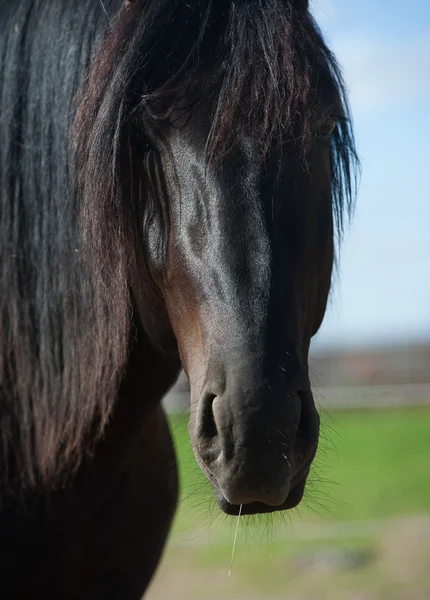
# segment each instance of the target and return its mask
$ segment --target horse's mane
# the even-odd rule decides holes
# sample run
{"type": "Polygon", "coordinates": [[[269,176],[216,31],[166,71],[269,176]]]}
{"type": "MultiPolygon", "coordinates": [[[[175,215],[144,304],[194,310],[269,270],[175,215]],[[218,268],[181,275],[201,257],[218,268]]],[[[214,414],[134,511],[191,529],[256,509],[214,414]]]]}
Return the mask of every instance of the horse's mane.
{"type": "Polygon", "coordinates": [[[75,469],[110,417],[126,361],[131,322],[131,293],[138,297],[150,284],[137,218],[141,211],[137,191],[145,188],[142,171],[135,168],[134,151],[137,119],[153,103],[170,105],[178,98],[198,98],[202,90],[214,96],[214,108],[207,158],[219,161],[235,148],[236,133],[251,127],[264,155],[278,142],[294,138],[305,159],[320,124],[332,107],[317,101],[316,86],[334,89],[344,109],[332,142],[334,210],[341,230],[343,214],[352,208],[352,171],[355,153],[342,79],[335,61],[301,0],[137,0],[116,14],[124,2],[117,0],[58,0],[54,3],[35,0],[20,0],[14,4],[0,0],[0,69],[2,85],[0,96],[0,233],[2,237],[0,272],[2,294],[0,298],[0,444],[1,482],[29,486],[59,482],[64,472],[75,469]],[[73,131],[74,167],[68,138],[77,90],[100,39],[102,43],[75,104],[77,108],[73,131]]]}
{"type": "MultiPolygon", "coordinates": [[[[102,431],[111,412],[122,370],[126,360],[129,322],[129,301],[123,284],[104,289],[92,277],[82,255],[68,136],[73,118],[73,99],[109,22],[97,1],[1,0],[0,5],[0,323],[0,483],[2,489],[16,489],[59,482],[62,471],[75,469],[89,446],[84,442],[102,431]]],[[[126,276],[120,272],[115,275],[121,283],[126,276]]],[[[112,8],[113,1],[105,3],[112,8]]]]}

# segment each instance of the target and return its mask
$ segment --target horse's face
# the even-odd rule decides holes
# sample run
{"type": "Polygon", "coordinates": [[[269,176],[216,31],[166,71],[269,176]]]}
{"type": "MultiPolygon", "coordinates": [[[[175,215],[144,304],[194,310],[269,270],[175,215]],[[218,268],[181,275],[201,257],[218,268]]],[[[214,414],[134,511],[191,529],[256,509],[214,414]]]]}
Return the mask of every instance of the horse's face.
{"type": "Polygon", "coordinates": [[[236,515],[243,504],[242,515],[291,508],[300,502],[318,442],[319,420],[309,383],[307,357],[311,337],[319,328],[325,311],[330,285],[333,257],[333,227],[329,146],[325,139],[311,151],[305,168],[298,148],[286,145],[275,159],[263,161],[251,132],[240,137],[236,148],[219,164],[208,165],[204,157],[208,131],[206,109],[197,110],[180,126],[162,126],[163,147],[159,147],[171,213],[171,225],[167,265],[159,265],[156,242],[151,244],[150,252],[178,344],[183,365],[191,383],[191,415],[189,431],[197,460],[213,486],[219,505],[227,513],[236,515]]]}

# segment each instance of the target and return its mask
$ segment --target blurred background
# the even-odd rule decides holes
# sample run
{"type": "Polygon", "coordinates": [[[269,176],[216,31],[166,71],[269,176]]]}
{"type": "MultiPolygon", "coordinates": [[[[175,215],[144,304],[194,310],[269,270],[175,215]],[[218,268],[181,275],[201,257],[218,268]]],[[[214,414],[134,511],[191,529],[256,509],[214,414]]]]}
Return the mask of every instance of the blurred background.
{"type": "Polygon", "coordinates": [[[216,506],[211,489],[195,463],[187,434],[188,386],[183,378],[165,401],[170,415],[181,470],[181,502],[167,552],[147,597],[151,600],[211,599],[258,600],[265,598],[300,600],[423,600],[430,597],[430,93],[430,3],[426,0],[313,0],[313,13],[343,67],[350,94],[362,173],[355,217],[343,243],[339,274],[334,284],[329,310],[311,351],[312,380],[322,419],[322,442],[301,507],[291,513],[261,518],[243,518],[239,521],[233,566],[229,576],[237,520],[223,516],[216,506]]]}

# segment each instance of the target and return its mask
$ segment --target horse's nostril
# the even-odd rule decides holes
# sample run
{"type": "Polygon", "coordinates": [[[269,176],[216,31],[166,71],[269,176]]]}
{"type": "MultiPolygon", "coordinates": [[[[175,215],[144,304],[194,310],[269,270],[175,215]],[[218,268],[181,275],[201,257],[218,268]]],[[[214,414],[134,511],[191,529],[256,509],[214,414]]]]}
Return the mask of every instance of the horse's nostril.
{"type": "Polygon", "coordinates": [[[200,436],[207,438],[213,438],[217,436],[218,432],[213,411],[213,403],[216,397],[214,394],[207,394],[203,400],[203,406],[201,422],[201,427],[200,436]]]}

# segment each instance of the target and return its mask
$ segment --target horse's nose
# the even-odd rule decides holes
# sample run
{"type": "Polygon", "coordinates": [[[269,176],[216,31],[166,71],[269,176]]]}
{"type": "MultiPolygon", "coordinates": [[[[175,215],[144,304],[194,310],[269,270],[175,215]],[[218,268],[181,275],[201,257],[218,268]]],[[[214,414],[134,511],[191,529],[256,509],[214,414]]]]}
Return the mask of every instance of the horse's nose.
{"type": "Polygon", "coordinates": [[[203,467],[209,477],[231,504],[246,504],[252,502],[261,502],[273,506],[281,505],[287,498],[291,486],[303,470],[308,469],[317,448],[319,421],[310,390],[302,390],[297,387],[284,388],[282,395],[266,389],[254,392],[249,389],[226,390],[220,395],[212,394],[209,386],[200,401],[199,417],[196,430],[196,449],[203,467]]]}

